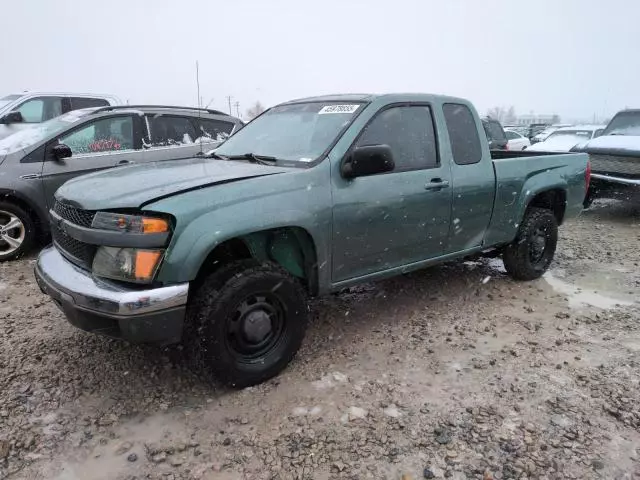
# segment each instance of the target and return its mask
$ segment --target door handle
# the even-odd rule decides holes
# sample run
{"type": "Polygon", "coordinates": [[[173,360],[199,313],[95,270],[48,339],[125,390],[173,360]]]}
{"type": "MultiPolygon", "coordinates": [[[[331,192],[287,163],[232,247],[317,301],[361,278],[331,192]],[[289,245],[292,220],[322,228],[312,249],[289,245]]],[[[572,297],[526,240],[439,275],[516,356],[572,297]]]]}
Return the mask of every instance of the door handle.
{"type": "Polygon", "coordinates": [[[443,180],[440,178],[432,178],[429,183],[425,184],[425,189],[429,191],[432,190],[440,190],[444,188],[448,188],[450,184],[448,180],[443,180]]]}
{"type": "Polygon", "coordinates": [[[121,166],[130,165],[135,163],[134,161],[128,160],[119,160],[116,165],[121,166]]]}

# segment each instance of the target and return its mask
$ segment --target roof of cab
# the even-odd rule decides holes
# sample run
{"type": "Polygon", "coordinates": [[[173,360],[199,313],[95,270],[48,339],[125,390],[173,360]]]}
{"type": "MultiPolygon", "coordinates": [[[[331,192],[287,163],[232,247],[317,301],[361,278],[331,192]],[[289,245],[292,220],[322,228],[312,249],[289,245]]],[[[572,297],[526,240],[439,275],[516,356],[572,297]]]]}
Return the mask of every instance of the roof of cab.
{"type": "Polygon", "coordinates": [[[360,93],[358,94],[337,94],[309,97],[297,99],[281,103],[281,105],[300,103],[317,102],[371,102],[375,100],[383,100],[387,99],[391,102],[404,101],[430,101],[436,98],[443,101],[457,103],[461,102],[466,103],[468,102],[461,98],[435,94],[417,93],[401,93],[371,94],[360,93]]]}

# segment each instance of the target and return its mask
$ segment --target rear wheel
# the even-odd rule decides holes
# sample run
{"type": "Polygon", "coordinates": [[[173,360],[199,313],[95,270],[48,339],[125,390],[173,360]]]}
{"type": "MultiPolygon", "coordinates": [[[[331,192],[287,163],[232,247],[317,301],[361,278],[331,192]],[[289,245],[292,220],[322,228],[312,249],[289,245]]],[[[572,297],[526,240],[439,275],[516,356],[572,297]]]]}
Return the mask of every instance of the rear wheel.
{"type": "Polygon", "coordinates": [[[506,271],[516,280],[531,280],[539,278],[546,272],[553,259],[557,245],[558,233],[558,224],[555,215],[549,210],[538,208],[532,208],[527,211],[514,241],[505,248],[503,255],[503,259],[506,271]]]}
{"type": "Polygon", "coordinates": [[[36,230],[34,222],[28,213],[16,204],[9,202],[0,202],[0,262],[15,259],[28,252],[32,246],[36,235],[36,230]]]}
{"type": "Polygon", "coordinates": [[[186,346],[197,368],[234,387],[241,388],[260,383],[278,374],[293,359],[303,340],[307,323],[307,307],[304,292],[298,281],[280,267],[269,264],[260,264],[252,260],[244,260],[229,264],[210,275],[200,286],[190,304],[185,335],[186,346]]]}

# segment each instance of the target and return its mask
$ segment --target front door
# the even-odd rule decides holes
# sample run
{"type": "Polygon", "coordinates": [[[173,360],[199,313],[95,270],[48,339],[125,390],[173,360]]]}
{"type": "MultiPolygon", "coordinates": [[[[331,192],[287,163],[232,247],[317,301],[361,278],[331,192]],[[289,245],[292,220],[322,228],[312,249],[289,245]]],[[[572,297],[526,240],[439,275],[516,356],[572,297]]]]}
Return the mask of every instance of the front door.
{"type": "Polygon", "coordinates": [[[141,149],[142,141],[140,130],[141,118],[136,115],[115,115],[108,117],[102,117],[85,123],[71,131],[63,134],[55,141],[48,145],[49,148],[58,143],[65,144],[71,148],[72,156],[61,160],[55,160],[48,150],[45,154],[45,159],[42,172],[43,185],[49,208],[51,208],[54,193],[62,184],[74,177],[109,168],[137,163],[143,160],[145,152],[141,149]]]}
{"type": "Polygon", "coordinates": [[[346,180],[336,174],[333,179],[333,252],[332,279],[334,283],[442,255],[446,247],[451,211],[450,169],[448,164],[440,165],[431,106],[420,104],[393,106],[378,113],[365,128],[353,147],[386,144],[392,148],[395,167],[393,172],[346,180]]]}

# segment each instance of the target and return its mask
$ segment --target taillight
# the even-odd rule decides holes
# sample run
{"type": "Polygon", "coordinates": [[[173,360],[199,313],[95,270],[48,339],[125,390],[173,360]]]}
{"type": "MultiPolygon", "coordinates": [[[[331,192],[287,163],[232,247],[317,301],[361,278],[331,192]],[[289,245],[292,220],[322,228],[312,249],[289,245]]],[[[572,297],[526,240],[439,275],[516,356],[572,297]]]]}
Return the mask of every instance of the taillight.
{"type": "Polygon", "coordinates": [[[588,159],[585,173],[585,177],[586,191],[590,190],[589,189],[591,177],[591,167],[590,162],[588,159]]]}

